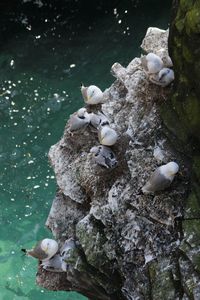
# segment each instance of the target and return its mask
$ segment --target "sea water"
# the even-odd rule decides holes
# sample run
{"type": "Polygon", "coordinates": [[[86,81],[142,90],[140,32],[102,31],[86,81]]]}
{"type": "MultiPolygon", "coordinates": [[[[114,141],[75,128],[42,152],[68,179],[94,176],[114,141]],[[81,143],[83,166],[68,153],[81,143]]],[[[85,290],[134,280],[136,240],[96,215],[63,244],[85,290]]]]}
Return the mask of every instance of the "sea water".
{"type": "Polygon", "coordinates": [[[32,247],[37,241],[45,237],[52,237],[51,233],[44,227],[56,189],[55,175],[48,162],[48,153],[50,146],[56,143],[62,135],[64,127],[70,115],[84,104],[80,92],[81,82],[86,85],[95,84],[103,90],[109,86],[115,80],[110,74],[110,69],[113,63],[118,62],[125,66],[136,56],[140,56],[141,51],[140,45],[148,26],[154,26],[166,29],[169,24],[170,9],[171,1],[150,0],[144,1],[108,1],[67,1],[21,0],[9,1],[5,4],[0,4],[1,11],[0,25],[0,169],[0,222],[1,226],[0,235],[0,300],[16,300],[30,299],[35,300],[86,299],[79,294],[71,292],[51,292],[35,285],[35,275],[37,271],[37,261],[29,257],[24,256],[19,249],[32,247]]]}

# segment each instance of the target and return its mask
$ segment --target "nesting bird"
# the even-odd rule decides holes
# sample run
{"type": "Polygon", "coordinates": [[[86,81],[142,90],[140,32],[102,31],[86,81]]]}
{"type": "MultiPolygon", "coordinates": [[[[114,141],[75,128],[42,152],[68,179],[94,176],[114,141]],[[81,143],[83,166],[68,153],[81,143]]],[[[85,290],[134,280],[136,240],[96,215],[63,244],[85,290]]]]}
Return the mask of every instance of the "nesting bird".
{"type": "Polygon", "coordinates": [[[38,259],[43,262],[44,262],[48,260],[55,255],[58,250],[58,244],[55,240],[46,238],[38,242],[34,248],[29,250],[25,249],[20,249],[24,252],[29,256],[31,256],[38,259]]]}
{"type": "Polygon", "coordinates": [[[164,87],[170,84],[174,79],[174,71],[172,69],[166,68],[162,68],[164,69],[161,69],[158,75],[160,85],[164,87]]]}
{"type": "Polygon", "coordinates": [[[107,146],[111,146],[115,144],[118,138],[118,135],[116,131],[109,126],[107,125],[100,125],[98,131],[98,136],[100,144],[107,146]]]}
{"type": "Polygon", "coordinates": [[[145,194],[153,193],[157,191],[163,190],[170,186],[176,174],[179,170],[179,167],[177,163],[173,162],[170,162],[165,165],[163,165],[159,167],[154,171],[145,185],[143,186],[142,191],[145,194]]]}
{"type": "Polygon", "coordinates": [[[74,263],[75,256],[76,256],[74,252],[76,251],[76,244],[73,238],[69,238],[71,239],[66,240],[64,244],[61,248],[59,252],[60,253],[58,253],[50,259],[46,261],[43,261],[41,265],[45,270],[55,272],[66,272],[69,268],[71,266],[69,265],[74,263]]]}
{"type": "Polygon", "coordinates": [[[149,74],[154,74],[159,72],[163,67],[164,66],[163,63],[162,59],[157,55],[153,53],[150,53],[145,56],[143,56],[141,57],[141,61],[142,65],[144,68],[148,73],[149,74]]]}
{"type": "Polygon", "coordinates": [[[102,93],[101,89],[94,85],[90,85],[89,87],[85,87],[83,84],[81,87],[81,92],[83,97],[86,104],[92,105],[96,105],[104,102],[103,99],[103,91],[102,93]]]}
{"type": "Polygon", "coordinates": [[[169,85],[174,79],[174,71],[172,69],[166,68],[162,68],[159,72],[158,74],[154,74],[149,76],[149,80],[153,83],[157,85],[161,85],[159,86],[165,87],[169,85]]]}
{"type": "Polygon", "coordinates": [[[99,165],[100,165],[107,168],[112,168],[116,167],[117,163],[118,163],[115,155],[113,151],[108,147],[101,145],[97,146],[95,146],[90,149],[90,153],[93,153],[95,162],[99,165]]]}
{"type": "Polygon", "coordinates": [[[90,115],[90,123],[93,127],[98,128],[101,124],[102,126],[106,125],[110,125],[108,124],[110,123],[107,117],[102,113],[98,111],[97,113],[92,113],[88,114],[90,115]]]}
{"type": "Polygon", "coordinates": [[[70,118],[68,122],[69,126],[69,131],[72,133],[81,129],[85,128],[90,122],[90,116],[87,112],[86,108],[80,108],[77,112],[70,116],[70,118]]]}

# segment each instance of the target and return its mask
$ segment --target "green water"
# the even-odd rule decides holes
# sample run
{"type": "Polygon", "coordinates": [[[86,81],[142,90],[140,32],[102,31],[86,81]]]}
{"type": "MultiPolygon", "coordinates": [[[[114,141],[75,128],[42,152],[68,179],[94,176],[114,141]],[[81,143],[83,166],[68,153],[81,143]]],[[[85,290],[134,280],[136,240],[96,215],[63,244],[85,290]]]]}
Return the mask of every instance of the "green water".
{"type": "Polygon", "coordinates": [[[22,255],[19,249],[33,246],[36,241],[51,234],[44,226],[56,189],[55,178],[47,157],[49,147],[57,142],[61,136],[66,122],[70,114],[83,105],[79,87],[82,81],[85,85],[95,84],[104,89],[112,83],[113,79],[110,74],[110,67],[116,61],[126,66],[131,59],[140,54],[139,46],[148,26],[167,28],[169,20],[169,10],[171,1],[140,1],[114,1],[110,4],[102,1],[54,1],[55,5],[51,6],[39,1],[31,1],[11,1],[9,6],[0,4],[1,11],[0,32],[0,143],[0,165],[1,169],[0,178],[0,220],[1,224],[0,239],[0,300],[34,299],[32,300],[81,299],[86,299],[77,293],[55,292],[47,291],[35,285],[35,274],[37,270],[37,261],[22,255]]]}

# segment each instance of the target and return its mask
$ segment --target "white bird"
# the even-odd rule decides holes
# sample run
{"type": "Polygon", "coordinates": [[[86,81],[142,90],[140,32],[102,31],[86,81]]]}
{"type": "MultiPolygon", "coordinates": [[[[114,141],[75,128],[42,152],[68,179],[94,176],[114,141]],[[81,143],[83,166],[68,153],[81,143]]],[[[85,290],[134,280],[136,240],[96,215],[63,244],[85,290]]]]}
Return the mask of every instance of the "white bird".
{"type": "Polygon", "coordinates": [[[90,85],[89,87],[85,87],[83,84],[81,87],[81,92],[83,97],[86,104],[96,105],[104,102],[103,99],[103,91],[102,93],[101,89],[94,85],[90,85]]]}
{"type": "Polygon", "coordinates": [[[73,265],[76,261],[76,259],[78,255],[76,244],[74,240],[75,239],[69,238],[71,239],[66,240],[64,244],[61,248],[59,252],[49,260],[45,261],[43,261],[41,265],[45,270],[55,272],[66,272],[70,267],[70,265],[73,265]]]}
{"type": "Polygon", "coordinates": [[[38,242],[34,248],[29,250],[25,249],[20,249],[24,252],[29,256],[35,257],[36,258],[43,262],[48,260],[55,255],[58,250],[58,244],[55,240],[46,238],[38,242]]]}
{"type": "Polygon", "coordinates": [[[86,108],[80,108],[77,112],[71,115],[69,121],[68,120],[69,127],[69,131],[72,132],[77,131],[81,129],[86,127],[90,122],[90,116],[87,112],[86,108]]]}
{"type": "Polygon", "coordinates": [[[95,146],[90,149],[90,153],[93,153],[95,162],[99,165],[100,165],[107,168],[112,168],[116,167],[117,163],[118,163],[115,155],[113,151],[108,147],[101,145],[97,146],[95,146]]]}
{"type": "Polygon", "coordinates": [[[142,65],[147,71],[150,74],[154,74],[159,72],[163,67],[164,66],[163,63],[162,59],[157,55],[153,53],[149,53],[148,55],[144,56],[141,57],[141,61],[142,65]]]}
{"type": "Polygon", "coordinates": [[[159,79],[159,81],[160,85],[164,87],[170,84],[174,79],[174,71],[172,69],[166,68],[162,68],[164,69],[161,69],[158,75],[159,79]]]}
{"type": "Polygon", "coordinates": [[[179,167],[177,163],[173,162],[170,162],[165,165],[163,165],[159,167],[154,171],[145,185],[143,186],[142,191],[144,194],[153,193],[157,191],[163,190],[170,186],[170,185],[179,169],[179,167]]]}
{"type": "Polygon", "coordinates": [[[100,125],[100,127],[98,129],[98,136],[100,144],[107,146],[111,146],[115,144],[118,138],[118,135],[116,131],[107,125],[104,126],[100,125]]]}
{"type": "Polygon", "coordinates": [[[109,125],[110,122],[109,121],[107,117],[102,113],[98,111],[97,113],[93,113],[93,112],[89,114],[90,116],[90,123],[93,127],[98,128],[101,124],[101,126],[108,125],[109,125]]]}
{"type": "Polygon", "coordinates": [[[166,68],[162,68],[158,74],[154,74],[149,77],[149,80],[153,83],[157,85],[159,85],[163,87],[165,87],[169,85],[174,79],[174,71],[172,69],[166,68]]]}

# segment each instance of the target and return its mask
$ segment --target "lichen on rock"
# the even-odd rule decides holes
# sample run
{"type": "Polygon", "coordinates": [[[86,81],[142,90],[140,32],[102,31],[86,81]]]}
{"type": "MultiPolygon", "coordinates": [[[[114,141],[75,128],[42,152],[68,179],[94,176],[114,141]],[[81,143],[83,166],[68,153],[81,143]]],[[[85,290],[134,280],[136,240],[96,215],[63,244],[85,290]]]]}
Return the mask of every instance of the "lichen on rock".
{"type": "MultiPolygon", "coordinates": [[[[188,192],[188,171],[185,157],[174,149],[174,145],[167,138],[167,132],[160,116],[160,108],[166,101],[171,89],[170,87],[162,88],[151,83],[141,65],[140,58],[134,58],[126,68],[117,63],[113,65],[111,71],[116,80],[104,93],[105,102],[101,108],[103,113],[108,116],[119,135],[118,141],[112,148],[117,157],[118,163],[117,167],[113,169],[107,169],[95,164],[91,157],[90,148],[98,144],[97,134],[94,129],[88,126],[81,134],[77,133],[72,136],[67,132],[67,124],[63,136],[57,144],[51,147],[49,154],[50,161],[55,173],[58,186],[58,191],[54,201],[46,224],[62,246],[65,239],[72,237],[76,239],[78,243],[77,251],[78,255],[71,263],[70,269],[66,273],[56,274],[39,269],[37,280],[40,285],[56,290],[72,290],[79,291],[90,299],[112,300],[128,299],[175,299],[179,295],[186,298],[190,296],[188,279],[182,262],[185,258],[183,249],[184,243],[188,243],[182,232],[182,224],[184,200],[188,192]],[[170,188],[152,195],[144,195],[140,190],[151,174],[160,164],[153,155],[155,144],[162,145],[162,150],[164,154],[164,163],[175,160],[180,166],[181,174],[177,175],[170,188]]],[[[167,43],[168,31],[152,28],[147,31],[147,35],[142,44],[143,50],[147,52],[153,51],[162,53],[164,59],[168,54],[167,43]]],[[[199,275],[195,274],[192,284],[198,296],[198,285],[194,282],[199,275]]],[[[195,256],[190,253],[192,259],[197,260],[195,256]]]]}

